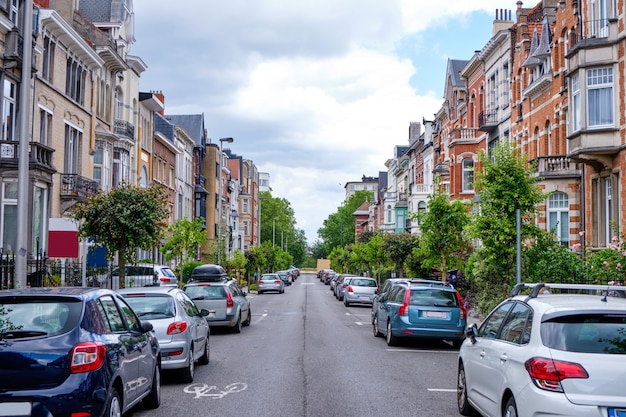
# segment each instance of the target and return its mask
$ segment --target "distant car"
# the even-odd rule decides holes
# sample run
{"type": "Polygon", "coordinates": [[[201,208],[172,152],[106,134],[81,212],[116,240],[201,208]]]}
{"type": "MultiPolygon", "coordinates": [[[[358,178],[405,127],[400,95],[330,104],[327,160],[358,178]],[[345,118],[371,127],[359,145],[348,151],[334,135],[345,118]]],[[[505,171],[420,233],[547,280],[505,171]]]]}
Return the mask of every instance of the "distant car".
{"type": "Polygon", "coordinates": [[[334,271],[327,271],[326,273],[325,271],[323,283],[326,285],[330,285],[330,282],[334,277],[337,273],[334,271]]]}
{"type": "Polygon", "coordinates": [[[343,293],[343,301],[346,308],[352,304],[371,305],[374,297],[378,291],[378,286],[377,282],[374,278],[362,277],[354,277],[349,283],[343,293]]]}
{"type": "Polygon", "coordinates": [[[373,329],[374,337],[385,335],[388,346],[396,346],[402,338],[434,339],[450,341],[454,347],[459,348],[465,337],[464,331],[466,326],[467,314],[459,294],[453,287],[432,283],[406,281],[400,282],[391,289],[380,301],[374,317],[373,329]]]}
{"type": "Polygon", "coordinates": [[[277,292],[281,294],[285,292],[285,288],[284,283],[278,274],[271,273],[269,274],[264,274],[259,278],[257,290],[258,294],[262,294],[266,292],[277,292]]]}
{"type": "MultiPolygon", "coordinates": [[[[153,286],[178,286],[178,280],[175,274],[168,266],[148,263],[142,263],[138,264],[125,266],[125,288],[153,286]]],[[[100,284],[100,286],[116,290],[120,288],[120,269],[117,267],[111,271],[110,276],[106,277],[100,284]]]]}
{"type": "Polygon", "coordinates": [[[229,277],[221,266],[213,264],[204,264],[193,269],[191,280],[182,288],[199,308],[204,308],[213,314],[207,317],[210,327],[226,327],[236,333],[240,333],[243,326],[250,326],[252,317],[250,301],[247,297],[247,293],[242,290],[234,279],[229,277]]]}
{"type": "Polygon", "coordinates": [[[210,331],[208,322],[205,318],[211,313],[205,309],[199,310],[187,294],[177,287],[147,287],[143,288],[126,288],[118,291],[126,300],[141,319],[149,320],[152,324],[161,349],[162,365],[162,370],[179,370],[184,382],[193,382],[196,362],[202,365],[208,364],[210,359],[210,331]]]}
{"type": "Polygon", "coordinates": [[[160,403],[160,365],[161,361],[159,345],[150,322],[139,319],[132,309],[120,295],[109,289],[72,287],[38,288],[0,291],[0,388],[0,416],[121,416],[139,404],[149,408],[157,408],[160,403]]]}
{"type": "Polygon", "coordinates": [[[292,265],[289,269],[294,275],[294,280],[297,279],[300,275],[300,269],[295,266],[292,265]]]}
{"type": "Polygon", "coordinates": [[[520,417],[543,416],[587,417],[591,416],[620,417],[626,415],[626,397],[624,393],[623,382],[626,371],[626,299],[622,298],[624,290],[623,286],[568,284],[522,284],[514,287],[511,296],[494,308],[479,326],[471,323],[466,330],[467,338],[458,352],[457,404],[461,415],[470,416],[477,411],[484,416],[516,416],[520,417]]]}
{"type": "Polygon", "coordinates": [[[280,270],[282,271],[277,271],[276,273],[280,278],[283,282],[285,286],[288,286],[292,285],[292,279],[291,275],[288,271],[284,270],[280,270]]]}
{"type": "Polygon", "coordinates": [[[345,291],[349,284],[351,279],[356,278],[356,277],[351,275],[347,275],[343,277],[343,279],[338,282],[336,286],[336,295],[337,300],[342,301],[343,301],[345,291]]]}

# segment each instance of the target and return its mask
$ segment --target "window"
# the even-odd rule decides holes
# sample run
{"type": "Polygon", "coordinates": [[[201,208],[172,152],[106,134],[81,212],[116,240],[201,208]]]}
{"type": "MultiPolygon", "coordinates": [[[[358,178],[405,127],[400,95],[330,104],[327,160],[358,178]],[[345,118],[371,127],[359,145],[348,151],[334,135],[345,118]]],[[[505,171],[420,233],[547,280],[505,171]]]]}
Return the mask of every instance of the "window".
{"type": "Polygon", "coordinates": [[[130,165],[130,156],[128,151],[124,149],[120,148],[114,148],[113,155],[113,180],[112,184],[114,188],[126,182],[127,183],[129,179],[130,165]]]}
{"type": "Polygon", "coordinates": [[[588,100],[587,104],[588,112],[588,127],[610,126],[614,124],[613,107],[613,67],[605,67],[603,68],[588,69],[587,74],[587,78],[588,100]]]}
{"type": "Polygon", "coordinates": [[[462,160],[462,188],[463,192],[473,191],[474,171],[474,162],[472,158],[467,158],[462,160]]]}
{"type": "Polygon", "coordinates": [[[55,42],[47,35],[44,38],[42,62],[42,78],[51,82],[53,81],[52,78],[54,70],[55,42]]]}
{"type": "Polygon", "coordinates": [[[555,234],[557,240],[563,245],[569,245],[569,204],[568,195],[563,192],[555,192],[548,197],[547,205],[548,229],[555,234]]]}
{"type": "Polygon", "coordinates": [[[530,335],[529,331],[531,326],[527,326],[528,319],[532,317],[531,310],[525,305],[521,303],[517,303],[513,308],[503,324],[500,333],[499,339],[516,344],[526,344],[530,339],[530,335]]]}
{"type": "Polygon", "coordinates": [[[40,118],[39,137],[39,141],[42,145],[51,146],[52,142],[52,114],[46,110],[40,108],[40,118]]]}
{"type": "Polygon", "coordinates": [[[2,214],[2,239],[1,246],[3,249],[3,254],[15,250],[16,245],[17,227],[17,208],[18,186],[17,182],[4,182],[2,185],[2,214]]]}
{"type": "Polygon", "coordinates": [[[80,150],[82,138],[82,132],[70,125],[66,124],[65,129],[65,158],[64,173],[69,174],[78,174],[80,166],[80,150]]]}
{"type": "Polygon", "coordinates": [[[2,111],[3,115],[2,124],[3,122],[2,131],[2,136],[0,140],[10,141],[14,140],[15,130],[16,106],[17,94],[17,84],[11,80],[5,78],[3,85],[3,94],[2,111]]]}
{"type": "Polygon", "coordinates": [[[21,0],[10,0],[9,17],[10,20],[14,25],[19,26],[19,20],[20,16],[19,11],[19,1],[21,0]]]}
{"type": "Polygon", "coordinates": [[[45,227],[47,216],[47,189],[45,184],[36,184],[33,191],[33,203],[32,234],[34,250],[44,251],[45,250],[43,246],[45,242],[45,227]]]}
{"type": "Polygon", "coordinates": [[[101,190],[107,191],[110,183],[109,177],[110,169],[110,152],[111,154],[110,146],[103,142],[98,142],[96,145],[94,157],[94,171],[93,178],[98,184],[101,190]]]}
{"type": "Polygon", "coordinates": [[[396,211],[396,232],[400,232],[405,231],[406,228],[407,210],[406,208],[397,208],[396,211]]]}
{"type": "Polygon", "coordinates": [[[66,86],[65,91],[66,95],[78,103],[82,105],[84,100],[84,94],[86,75],[86,71],[79,62],[72,57],[67,58],[66,79],[66,86]]]}
{"type": "Polygon", "coordinates": [[[613,221],[619,217],[619,206],[620,208],[618,183],[620,179],[616,173],[609,176],[598,178],[592,180],[592,199],[591,210],[594,233],[592,237],[592,244],[599,247],[608,247],[610,244],[615,232],[612,227],[613,221]]]}
{"type": "Polygon", "coordinates": [[[572,131],[577,131],[581,129],[581,115],[580,86],[580,81],[579,74],[576,74],[571,77],[571,91],[572,93],[570,105],[571,105],[571,127],[572,131]]]}
{"type": "Polygon", "coordinates": [[[481,325],[478,331],[478,336],[491,339],[495,339],[499,333],[499,329],[506,316],[508,312],[511,308],[513,303],[509,302],[502,305],[495,310],[491,314],[481,325]]]}

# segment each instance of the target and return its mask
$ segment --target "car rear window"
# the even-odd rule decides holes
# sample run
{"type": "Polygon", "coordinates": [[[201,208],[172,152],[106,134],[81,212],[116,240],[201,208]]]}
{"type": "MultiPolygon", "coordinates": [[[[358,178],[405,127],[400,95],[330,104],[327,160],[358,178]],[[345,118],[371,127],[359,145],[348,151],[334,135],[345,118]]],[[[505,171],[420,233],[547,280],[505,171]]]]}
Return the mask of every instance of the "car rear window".
{"type": "Polygon", "coordinates": [[[626,314],[584,314],[554,318],[541,324],[541,336],[545,346],[555,349],[573,352],[611,354],[626,354],[626,314]]]}
{"type": "Polygon", "coordinates": [[[350,284],[355,286],[372,287],[377,287],[376,281],[371,279],[354,279],[350,281],[350,284]]]}
{"type": "Polygon", "coordinates": [[[278,280],[281,278],[277,275],[264,275],[259,279],[264,280],[268,280],[266,281],[273,280],[278,280]]]}
{"type": "Polygon", "coordinates": [[[172,297],[166,294],[123,294],[126,301],[137,315],[139,317],[143,319],[157,319],[175,317],[175,302],[172,297]]]}
{"type": "Polygon", "coordinates": [[[226,291],[225,287],[221,286],[201,285],[196,286],[190,286],[183,289],[192,300],[203,300],[222,299],[226,297],[226,291]]]}
{"type": "Polygon", "coordinates": [[[410,305],[444,307],[458,307],[458,301],[455,292],[451,291],[443,291],[437,288],[429,288],[421,289],[411,288],[410,299],[410,305]]]}
{"type": "Polygon", "coordinates": [[[31,298],[19,300],[15,302],[1,302],[0,307],[0,339],[16,339],[28,337],[40,337],[44,335],[52,336],[64,333],[76,327],[82,311],[82,301],[66,299],[52,299],[31,298]]]}

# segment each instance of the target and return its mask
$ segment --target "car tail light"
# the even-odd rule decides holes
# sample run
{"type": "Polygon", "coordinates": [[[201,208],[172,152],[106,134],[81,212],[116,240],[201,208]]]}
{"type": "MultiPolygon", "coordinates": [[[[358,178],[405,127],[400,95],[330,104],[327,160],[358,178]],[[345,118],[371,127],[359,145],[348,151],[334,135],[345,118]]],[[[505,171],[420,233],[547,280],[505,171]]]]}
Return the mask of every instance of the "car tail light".
{"type": "Polygon", "coordinates": [[[106,345],[101,342],[87,342],[83,343],[79,343],[73,347],[70,356],[70,373],[79,373],[92,371],[100,368],[106,359],[106,345]]]}
{"type": "Polygon", "coordinates": [[[187,323],[183,321],[180,321],[172,323],[168,326],[167,332],[167,335],[170,335],[184,333],[187,329],[187,323]]]}
{"type": "Polygon", "coordinates": [[[402,306],[400,307],[398,311],[398,315],[403,316],[409,315],[408,314],[408,312],[410,300],[410,288],[408,288],[405,293],[402,306]]]}
{"type": "Polygon", "coordinates": [[[234,304],[231,294],[229,290],[227,290],[226,293],[226,306],[227,308],[231,308],[235,305],[234,304]]]}
{"type": "Polygon", "coordinates": [[[459,305],[460,309],[460,313],[461,319],[465,319],[467,316],[467,312],[462,299],[459,292],[457,291],[456,290],[456,295],[457,301],[459,305]]]}
{"type": "Polygon", "coordinates": [[[279,280],[275,280],[274,283],[277,284],[281,283],[281,281],[279,280]]]}
{"type": "Polygon", "coordinates": [[[572,378],[587,379],[589,375],[582,365],[576,363],[556,360],[549,358],[539,357],[535,357],[525,361],[525,367],[535,385],[539,388],[550,391],[559,392],[564,392],[560,382],[565,379],[572,378]]]}
{"type": "Polygon", "coordinates": [[[165,283],[171,283],[172,281],[172,279],[168,277],[162,277],[158,279],[160,280],[158,281],[165,283]]]}
{"type": "Polygon", "coordinates": [[[349,287],[348,285],[347,292],[352,293],[354,292],[352,287],[350,285],[349,287]]]}
{"type": "Polygon", "coordinates": [[[264,281],[263,280],[259,280],[258,284],[259,283],[260,284],[264,284],[264,281]]]}

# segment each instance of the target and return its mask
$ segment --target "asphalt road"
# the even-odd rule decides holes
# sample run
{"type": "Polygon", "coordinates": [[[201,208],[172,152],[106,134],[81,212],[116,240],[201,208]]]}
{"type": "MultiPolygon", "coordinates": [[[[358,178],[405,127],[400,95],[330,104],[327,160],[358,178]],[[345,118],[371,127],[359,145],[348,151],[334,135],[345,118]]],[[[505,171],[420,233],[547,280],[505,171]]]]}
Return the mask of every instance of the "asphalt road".
{"type": "Polygon", "coordinates": [[[282,294],[250,294],[253,322],[238,335],[212,328],[211,345],[211,360],[208,366],[197,366],[194,384],[179,383],[175,374],[163,373],[161,406],[155,410],[136,409],[129,416],[196,417],[206,416],[233,417],[249,416],[262,417],[322,417],[379,416],[446,417],[459,415],[456,406],[456,361],[458,352],[445,342],[411,342],[390,349],[383,338],[374,338],[370,321],[370,307],[360,306],[346,307],[335,299],[327,286],[319,282],[314,274],[302,274],[298,280],[282,294]]]}

